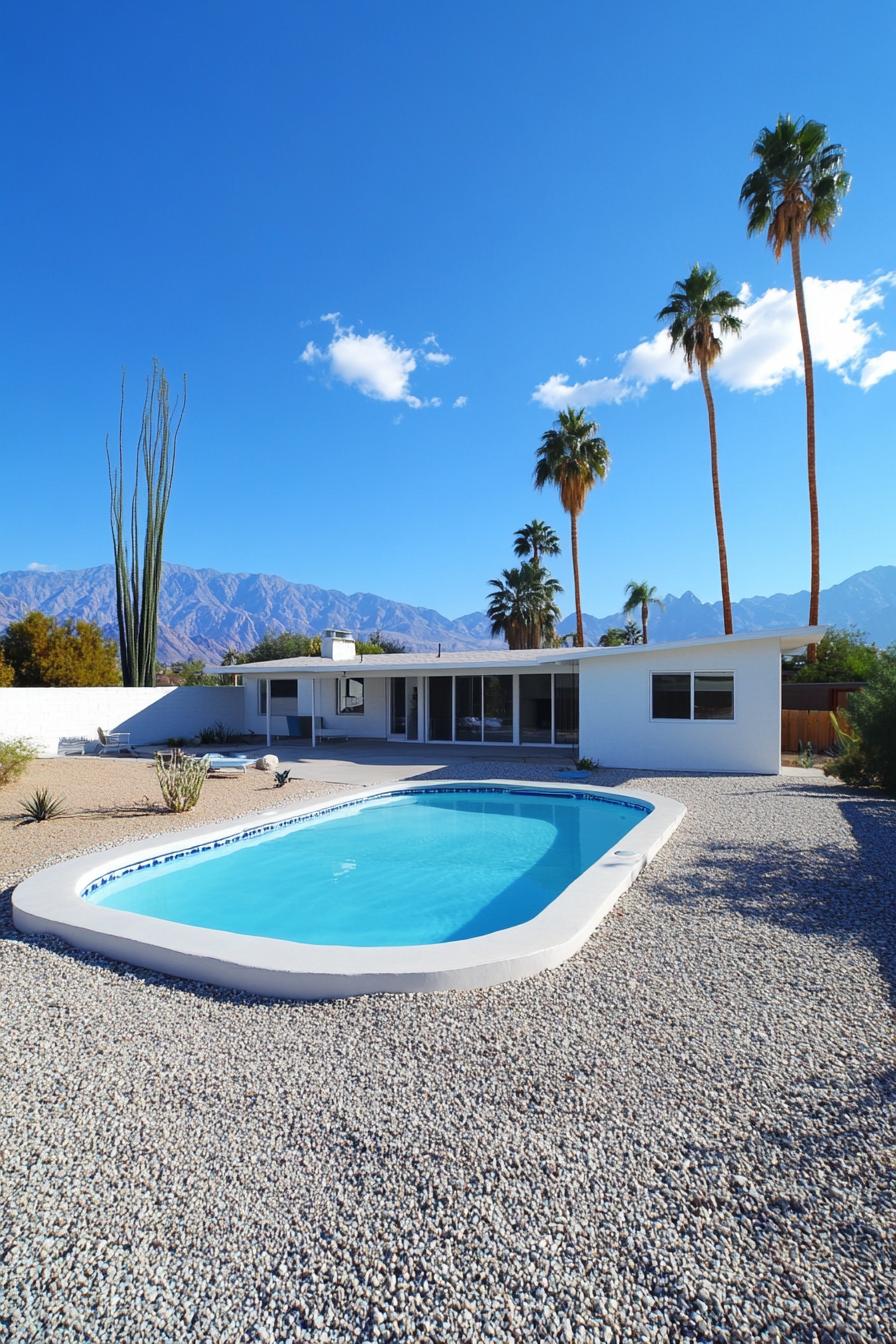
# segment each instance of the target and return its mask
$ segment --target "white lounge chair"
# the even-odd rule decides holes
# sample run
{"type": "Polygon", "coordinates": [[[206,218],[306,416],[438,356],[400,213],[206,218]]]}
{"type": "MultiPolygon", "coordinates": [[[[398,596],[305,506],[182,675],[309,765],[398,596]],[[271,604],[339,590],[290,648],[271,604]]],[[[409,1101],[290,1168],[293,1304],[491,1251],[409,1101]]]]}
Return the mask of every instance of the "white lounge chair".
{"type": "Polygon", "coordinates": [[[106,732],[101,728],[97,728],[97,735],[100,746],[97,755],[129,753],[134,754],[130,744],[130,732],[106,732]]]}
{"type": "Polygon", "coordinates": [[[319,716],[315,716],[314,726],[315,736],[317,741],[342,742],[348,742],[348,737],[344,730],[338,729],[327,728],[323,717],[319,716]]]}
{"type": "Polygon", "coordinates": [[[229,756],[213,753],[208,753],[202,758],[208,762],[208,770],[215,773],[229,771],[244,772],[249,766],[254,764],[254,759],[244,756],[229,756]]]}

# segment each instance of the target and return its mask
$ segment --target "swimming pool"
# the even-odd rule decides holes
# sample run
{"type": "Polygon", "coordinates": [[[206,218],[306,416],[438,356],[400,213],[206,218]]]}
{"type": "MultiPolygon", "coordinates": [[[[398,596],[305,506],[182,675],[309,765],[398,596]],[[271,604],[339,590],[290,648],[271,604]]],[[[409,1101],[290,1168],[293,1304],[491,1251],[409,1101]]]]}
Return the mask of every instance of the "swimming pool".
{"type": "Polygon", "coordinates": [[[489,984],[526,975],[569,957],[680,821],[685,809],[667,799],[592,788],[490,781],[387,787],[350,798],[159,838],[61,864],[25,881],[13,895],[16,926],[53,931],[75,943],[176,974],[293,997],[325,997],[384,989],[429,989],[489,984]]]}

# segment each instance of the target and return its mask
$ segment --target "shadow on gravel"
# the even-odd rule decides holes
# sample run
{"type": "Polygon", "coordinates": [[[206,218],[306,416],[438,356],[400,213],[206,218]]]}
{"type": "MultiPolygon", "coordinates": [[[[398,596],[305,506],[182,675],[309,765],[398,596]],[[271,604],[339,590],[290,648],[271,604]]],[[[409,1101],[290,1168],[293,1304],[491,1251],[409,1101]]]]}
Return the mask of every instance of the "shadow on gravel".
{"type": "MultiPolygon", "coordinates": [[[[896,803],[880,795],[844,789],[826,789],[820,800],[835,806],[850,826],[856,849],[834,842],[819,845],[782,842],[777,844],[715,841],[705,843],[702,854],[689,862],[680,887],[674,883],[668,898],[681,904],[697,895],[722,899],[740,914],[805,935],[820,936],[865,946],[875,955],[896,1008],[896,803]]],[[[818,801],[818,789],[810,793],[818,801]]]]}

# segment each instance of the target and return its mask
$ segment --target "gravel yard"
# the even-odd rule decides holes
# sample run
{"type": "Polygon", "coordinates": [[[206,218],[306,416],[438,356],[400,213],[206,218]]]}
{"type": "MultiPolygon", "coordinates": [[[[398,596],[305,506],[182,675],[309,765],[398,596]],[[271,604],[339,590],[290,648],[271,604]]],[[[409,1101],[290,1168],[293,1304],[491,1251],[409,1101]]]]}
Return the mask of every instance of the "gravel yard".
{"type": "MultiPolygon", "coordinates": [[[[0,1192],[0,1337],[16,1341],[300,1341],[473,1341],[896,1340],[894,1045],[896,805],[869,794],[846,791],[810,773],[769,778],[640,777],[602,770],[595,782],[669,793],[690,808],[684,824],[583,950],[561,969],[489,991],[309,1004],[276,1003],[141,972],[13,931],[5,892],[0,947],[0,1080],[4,1136],[0,1192]]],[[[79,760],[35,763],[26,779],[3,791],[0,813],[37,783],[48,783],[87,815],[20,829],[0,816],[0,888],[54,857],[179,824],[140,801],[158,794],[145,762],[79,760]]],[[[211,781],[187,824],[271,805],[270,778],[251,770],[245,778],[211,781]]],[[[502,763],[486,773],[538,778],[538,769],[502,763]]],[[[475,767],[453,764],[445,775],[473,777],[475,767]]]]}

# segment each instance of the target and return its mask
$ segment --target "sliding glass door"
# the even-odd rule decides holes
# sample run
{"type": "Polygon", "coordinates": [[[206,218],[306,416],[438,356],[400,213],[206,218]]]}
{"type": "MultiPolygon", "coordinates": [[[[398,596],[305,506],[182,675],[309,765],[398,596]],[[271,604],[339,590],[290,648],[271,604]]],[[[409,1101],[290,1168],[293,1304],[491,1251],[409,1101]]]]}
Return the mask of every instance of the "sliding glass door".
{"type": "MultiPolygon", "coordinates": [[[[578,738],[578,672],[564,673],[525,673],[518,676],[484,674],[428,677],[426,684],[426,723],[428,740],[435,742],[514,744],[515,708],[519,723],[518,742],[522,745],[574,745],[578,738]],[[518,703],[515,707],[515,682],[518,703]]],[[[408,700],[409,723],[411,711],[408,700]]]]}

